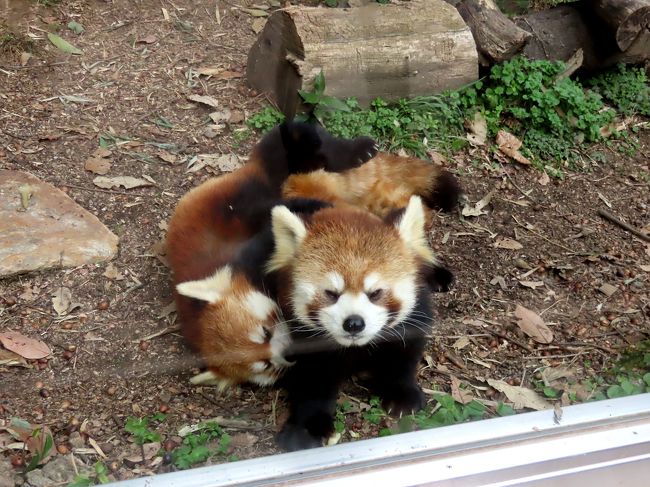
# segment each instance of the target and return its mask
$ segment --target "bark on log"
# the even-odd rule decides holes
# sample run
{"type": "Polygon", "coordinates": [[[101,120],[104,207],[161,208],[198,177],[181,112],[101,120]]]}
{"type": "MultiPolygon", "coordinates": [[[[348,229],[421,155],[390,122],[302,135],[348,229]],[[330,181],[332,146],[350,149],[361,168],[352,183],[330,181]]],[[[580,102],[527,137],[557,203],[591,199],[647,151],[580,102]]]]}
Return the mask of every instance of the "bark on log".
{"type": "Polygon", "coordinates": [[[465,21],[470,27],[480,55],[484,56],[489,62],[485,65],[502,62],[511,58],[521,50],[531,34],[519,27],[500,11],[491,1],[479,0],[463,0],[455,6],[465,21]]]}
{"type": "Polygon", "coordinates": [[[602,36],[602,26],[598,18],[592,15],[593,19],[589,18],[589,14],[574,5],[565,5],[542,11],[528,14],[514,19],[517,25],[533,35],[522,50],[522,54],[531,59],[542,59],[568,61],[579,49],[583,49],[583,68],[594,69],[602,67],[605,59],[614,53],[614,41],[607,42],[607,35],[602,36]]]}
{"type": "Polygon", "coordinates": [[[292,7],[273,13],[249,53],[247,71],[248,83],[255,89],[269,94],[285,114],[293,115],[299,103],[297,89],[312,90],[314,77],[322,70],[326,78],[327,94],[341,98],[355,96],[363,105],[379,96],[386,99],[394,99],[432,93],[461,86],[478,79],[477,51],[471,32],[455,9],[442,0],[414,0],[400,4],[376,5],[347,9],[333,8],[292,7]]]}
{"type": "Polygon", "coordinates": [[[650,27],[650,0],[591,0],[594,11],[602,18],[612,30],[615,36],[616,42],[621,51],[627,51],[638,36],[650,27]]]}

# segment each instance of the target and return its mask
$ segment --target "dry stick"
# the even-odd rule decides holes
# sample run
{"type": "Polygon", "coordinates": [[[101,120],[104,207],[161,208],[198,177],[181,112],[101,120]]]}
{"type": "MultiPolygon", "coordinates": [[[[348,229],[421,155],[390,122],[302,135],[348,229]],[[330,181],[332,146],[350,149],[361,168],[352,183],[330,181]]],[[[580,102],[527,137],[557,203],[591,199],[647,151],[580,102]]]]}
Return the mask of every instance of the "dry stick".
{"type": "Polygon", "coordinates": [[[638,238],[646,242],[650,242],[650,235],[645,234],[641,231],[633,226],[627,223],[622,221],[615,216],[611,213],[603,209],[599,209],[598,214],[603,218],[631,233],[638,238]]]}
{"type": "Polygon", "coordinates": [[[533,349],[524,343],[517,340],[509,337],[504,333],[494,330],[487,329],[488,332],[505,340],[516,345],[532,354],[533,350],[533,349]]]}
{"type": "Polygon", "coordinates": [[[158,331],[152,334],[138,339],[132,340],[132,343],[139,343],[144,341],[148,341],[152,339],[172,333],[180,331],[181,329],[180,325],[174,325],[169,327],[168,327],[158,331]]]}
{"type": "Polygon", "coordinates": [[[128,195],[132,193],[130,193],[119,191],[115,191],[97,188],[92,188],[64,183],[60,186],[63,186],[74,189],[93,192],[100,192],[109,194],[124,195],[128,195]]]}

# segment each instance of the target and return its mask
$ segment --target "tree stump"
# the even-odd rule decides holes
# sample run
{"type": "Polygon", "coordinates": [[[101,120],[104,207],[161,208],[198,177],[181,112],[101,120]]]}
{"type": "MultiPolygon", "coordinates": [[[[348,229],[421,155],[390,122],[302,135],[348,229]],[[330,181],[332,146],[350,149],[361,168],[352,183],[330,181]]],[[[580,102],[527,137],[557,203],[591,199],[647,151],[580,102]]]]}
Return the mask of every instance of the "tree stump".
{"type": "Polygon", "coordinates": [[[350,9],[295,6],[275,12],[269,19],[249,53],[247,69],[248,83],[254,88],[269,95],[286,115],[292,116],[300,103],[297,90],[312,90],[314,79],[322,70],[325,76],[328,95],[342,98],[354,96],[363,105],[378,97],[390,100],[434,93],[458,87],[478,79],[477,51],[471,32],[455,8],[441,0],[414,0],[406,3],[383,5],[377,4],[350,9]]]}
{"type": "Polygon", "coordinates": [[[650,26],[650,0],[591,0],[594,11],[610,26],[614,33],[617,45],[621,51],[627,51],[634,41],[643,31],[647,31],[650,26]]]}
{"type": "Polygon", "coordinates": [[[481,64],[487,65],[502,62],[511,58],[522,49],[531,34],[519,27],[506,16],[489,0],[463,0],[455,6],[472,31],[479,53],[488,59],[481,64]]]}

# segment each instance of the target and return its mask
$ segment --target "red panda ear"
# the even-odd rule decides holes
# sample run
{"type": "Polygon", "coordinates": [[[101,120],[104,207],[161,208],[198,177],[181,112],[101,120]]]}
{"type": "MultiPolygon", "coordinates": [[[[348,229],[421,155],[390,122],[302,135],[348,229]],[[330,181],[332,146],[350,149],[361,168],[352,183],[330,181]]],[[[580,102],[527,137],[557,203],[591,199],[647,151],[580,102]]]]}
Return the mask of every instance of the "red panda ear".
{"type": "Polygon", "coordinates": [[[267,272],[272,272],[288,265],[297,253],[298,248],[306,236],[307,231],[304,223],[297,215],[293,213],[285,206],[275,206],[272,211],[272,228],[274,240],[274,251],[266,266],[267,272]]]}
{"type": "Polygon", "coordinates": [[[177,292],[182,295],[211,303],[215,303],[222,299],[224,294],[230,290],[232,286],[232,271],[229,265],[217,270],[212,276],[201,280],[191,281],[181,283],[176,286],[177,292]]]}
{"type": "Polygon", "coordinates": [[[421,199],[417,196],[411,196],[408,204],[402,216],[395,225],[401,238],[419,257],[423,258],[426,262],[436,264],[436,258],[428,243],[425,231],[425,213],[421,199]]]}

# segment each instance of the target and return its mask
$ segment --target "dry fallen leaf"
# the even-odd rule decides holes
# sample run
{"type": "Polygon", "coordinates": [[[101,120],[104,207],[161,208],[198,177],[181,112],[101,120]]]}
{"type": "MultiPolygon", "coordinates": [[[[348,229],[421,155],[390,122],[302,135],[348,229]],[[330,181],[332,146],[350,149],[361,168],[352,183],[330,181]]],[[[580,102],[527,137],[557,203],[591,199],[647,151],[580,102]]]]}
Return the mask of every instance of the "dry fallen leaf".
{"type": "Polygon", "coordinates": [[[541,410],[550,409],[552,406],[534,391],[524,387],[510,385],[504,381],[491,379],[487,379],[488,384],[495,389],[505,394],[508,399],[513,403],[513,408],[516,409],[529,408],[537,410],[541,410]]]}
{"type": "Polygon", "coordinates": [[[646,265],[640,264],[639,266],[641,269],[642,270],[646,272],[650,272],[650,265],[646,265]]]}
{"type": "Polygon", "coordinates": [[[105,277],[116,280],[122,280],[125,278],[111,262],[107,266],[103,275],[105,277]]]}
{"type": "Polygon", "coordinates": [[[259,34],[263,29],[266,23],[266,19],[264,18],[255,18],[250,26],[255,34],[259,34]]]}
{"type": "MultiPolygon", "coordinates": [[[[12,366],[29,367],[26,361],[23,357],[16,353],[12,351],[3,349],[0,348],[0,366],[12,366]]],[[[1,446],[0,449],[1,452],[1,446]]]]}
{"type": "Polygon", "coordinates": [[[532,338],[535,342],[546,344],[551,343],[553,339],[553,333],[538,314],[518,304],[514,312],[514,316],[518,319],[517,324],[524,333],[532,338]]]}
{"type": "Polygon", "coordinates": [[[96,174],[103,175],[107,174],[110,170],[111,164],[110,160],[102,158],[96,157],[89,157],[85,162],[84,166],[85,170],[92,172],[96,174]]]}
{"type": "Polygon", "coordinates": [[[113,153],[108,149],[100,147],[93,152],[93,156],[99,158],[104,158],[109,157],[113,153]]]}
{"type": "Polygon", "coordinates": [[[60,317],[61,316],[66,314],[70,308],[72,296],[71,291],[68,287],[59,287],[52,295],[52,304],[54,309],[60,317]]]}
{"type": "Polygon", "coordinates": [[[0,342],[6,349],[15,353],[26,359],[34,360],[44,358],[51,354],[51,351],[47,344],[40,340],[30,338],[20,333],[9,330],[4,332],[0,333],[0,342]]]}
{"type": "Polygon", "coordinates": [[[494,247],[503,249],[514,250],[518,250],[523,248],[523,245],[515,240],[508,238],[500,238],[494,243],[494,247]]]}
{"type": "Polygon", "coordinates": [[[196,172],[205,167],[208,166],[223,172],[231,172],[242,166],[242,164],[236,154],[231,153],[229,154],[200,154],[189,163],[187,172],[196,172]]]}
{"type": "Polygon", "coordinates": [[[468,337],[467,336],[463,336],[459,338],[452,344],[453,349],[460,350],[468,345],[469,345],[470,341],[468,337]]]}
{"type": "Polygon", "coordinates": [[[519,139],[509,132],[502,130],[497,133],[496,142],[500,151],[514,160],[522,164],[530,165],[531,161],[526,158],[519,151],[520,146],[521,148],[522,143],[519,139]]]}
{"type": "Polygon", "coordinates": [[[141,39],[136,40],[136,43],[139,43],[152,44],[158,41],[157,37],[152,34],[150,34],[141,39]]]}
{"type": "Polygon", "coordinates": [[[145,186],[152,186],[151,182],[144,179],[127,176],[110,177],[100,176],[93,179],[93,184],[101,188],[108,189],[114,188],[122,186],[126,189],[130,189],[145,186]]]}
{"type": "Polygon", "coordinates": [[[487,123],[484,117],[478,110],[474,115],[473,120],[467,120],[465,124],[466,128],[471,132],[466,136],[470,144],[477,146],[484,146],[487,136],[487,123]]]}
{"type": "Polygon", "coordinates": [[[537,180],[540,185],[545,186],[550,182],[550,178],[546,172],[544,171],[542,175],[542,176],[537,180]]]}
{"type": "Polygon", "coordinates": [[[163,150],[159,150],[156,154],[160,159],[171,164],[173,164],[177,162],[177,158],[175,155],[163,150]]]}
{"type": "Polygon", "coordinates": [[[25,66],[28,63],[32,56],[32,54],[24,51],[20,53],[20,60],[21,66],[25,66]]]}
{"type": "Polygon", "coordinates": [[[544,282],[542,281],[527,281],[521,280],[523,281],[519,281],[519,284],[525,287],[529,287],[530,288],[535,289],[538,287],[544,286],[544,282]]]}
{"type": "Polygon", "coordinates": [[[490,202],[496,191],[497,190],[492,190],[476,203],[475,203],[474,207],[470,207],[468,203],[466,203],[462,210],[462,216],[479,216],[487,213],[488,212],[482,211],[490,202]]]}
{"type": "Polygon", "coordinates": [[[453,399],[462,404],[467,404],[473,400],[472,393],[460,387],[461,383],[460,383],[459,379],[452,375],[450,376],[451,382],[451,395],[453,399]]]}
{"type": "Polygon", "coordinates": [[[564,365],[561,365],[557,367],[548,367],[541,371],[541,376],[543,381],[546,386],[551,386],[553,382],[557,381],[558,379],[565,378],[571,378],[575,376],[575,369],[564,365]]]}
{"type": "Polygon", "coordinates": [[[232,435],[230,445],[236,448],[249,447],[255,445],[259,438],[251,433],[245,432],[243,433],[239,433],[232,435]]]}
{"type": "Polygon", "coordinates": [[[141,446],[141,449],[138,454],[132,455],[124,458],[125,461],[132,464],[136,464],[141,463],[145,461],[150,460],[160,451],[161,447],[161,442],[149,442],[151,443],[146,443],[141,446]]]}
{"type": "Polygon", "coordinates": [[[223,80],[228,80],[242,77],[245,75],[241,72],[235,71],[224,70],[215,75],[216,79],[223,80]]]}
{"type": "Polygon", "coordinates": [[[191,95],[187,97],[189,100],[194,102],[199,103],[215,108],[217,108],[219,104],[217,100],[214,98],[209,96],[197,95],[191,95]]]}
{"type": "Polygon", "coordinates": [[[221,122],[227,122],[230,120],[232,112],[229,108],[225,108],[225,109],[218,111],[213,112],[208,115],[215,124],[219,124],[221,122]]]}
{"type": "Polygon", "coordinates": [[[617,286],[612,285],[608,283],[603,283],[599,289],[599,291],[606,295],[607,297],[611,296],[618,290],[617,286]]]}
{"type": "Polygon", "coordinates": [[[177,311],[176,309],[176,305],[174,301],[173,301],[161,309],[158,317],[159,319],[168,317],[171,314],[177,311]]]}

